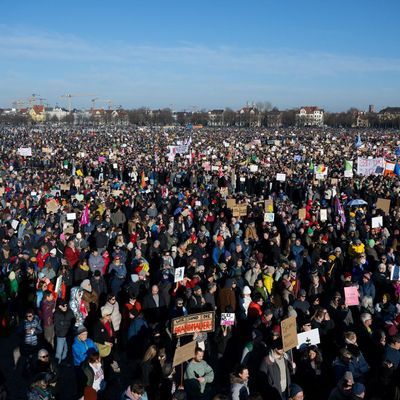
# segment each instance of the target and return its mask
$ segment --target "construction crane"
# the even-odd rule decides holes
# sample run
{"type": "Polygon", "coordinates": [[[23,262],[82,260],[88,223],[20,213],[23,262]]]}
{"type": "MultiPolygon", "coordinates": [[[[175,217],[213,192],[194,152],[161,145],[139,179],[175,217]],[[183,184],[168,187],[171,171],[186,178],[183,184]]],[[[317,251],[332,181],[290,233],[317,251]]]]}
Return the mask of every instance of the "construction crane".
{"type": "Polygon", "coordinates": [[[35,103],[36,96],[37,97],[41,95],[33,93],[29,99],[29,107],[32,108],[35,103]]]}
{"type": "Polygon", "coordinates": [[[98,97],[94,97],[96,98],[91,99],[92,105],[92,112],[95,108],[95,104],[96,100],[100,99],[98,97]]]}
{"type": "Polygon", "coordinates": [[[23,99],[18,99],[13,102],[12,103],[12,104],[16,109],[18,111],[23,108],[26,104],[26,101],[30,99],[27,98],[21,98],[23,99]]]}
{"type": "Polygon", "coordinates": [[[93,96],[97,96],[93,94],[65,94],[59,97],[64,98],[68,99],[67,100],[68,106],[68,111],[71,112],[72,110],[72,98],[75,97],[82,97],[93,96]]]}
{"type": "Polygon", "coordinates": [[[48,100],[45,98],[40,98],[38,99],[40,103],[40,105],[43,105],[43,101],[48,100]]]}
{"type": "Polygon", "coordinates": [[[113,105],[113,101],[109,99],[105,99],[104,101],[104,99],[98,100],[100,99],[95,99],[102,103],[104,103],[108,104],[108,110],[111,110],[113,105]]]}

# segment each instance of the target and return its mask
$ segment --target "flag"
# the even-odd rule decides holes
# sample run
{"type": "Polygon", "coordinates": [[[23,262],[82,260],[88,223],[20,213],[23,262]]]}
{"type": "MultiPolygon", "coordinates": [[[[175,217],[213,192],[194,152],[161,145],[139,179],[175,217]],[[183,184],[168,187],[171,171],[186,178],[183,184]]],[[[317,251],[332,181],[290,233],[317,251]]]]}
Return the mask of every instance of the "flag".
{"type": "Polygon", "coordinates": [[[344,226],[346,223],[346,218],[344,210],[340,201],[338,197],[336,195],[335,202],[336,213],[340,216],[341,222],[344,226]]]}
{"type": "Polygon", "coordinates": [[[140,185],[141,189],[145,189],[147,185],[145,178],[145,174],[143,169],[142,171],[141,174],[141,181],[140,185]]]}
{"type": "Polygon", "coordinates": [[[353,171],[353,161],[351,161],[345,160],[345,166],[344,164],[345,171],[353,171]]]}
{"type": "Polygon", "coordinates": [[[85,225],[89,223],[89,208],[87,204],[82,214],[80,222],[80,226],[85,225]]]}
{"type": "Polygon", "coordinates": [[[391,162],[386,161],[385,164],[384,176],[393,176],[395,174],[394,171],[397,163],[391,162]]]}
{"type": "Polygon", "coordinates": [[[314,164],[312,160],[311,160],[309,164],[309,170],[312,172],[314,172],[314,164]]]}
{"type": "Polygon", "coordinates": [[[76,175],[80,177],[83,177],[83,173],[79,168],[76,172],[76,175]]]}
{"type": "Polygon", "coordinates": [[[358,134],[357,139],[355,143],[355,147],[358,148],[360,148],[362,145],[360,134],[358,134]]]}
{"type": "Polygon", "coordinates": [[[398,162],[397,161],[394,169],[394,174],[398,176],[400,176],[400,166],[398,162]]]}

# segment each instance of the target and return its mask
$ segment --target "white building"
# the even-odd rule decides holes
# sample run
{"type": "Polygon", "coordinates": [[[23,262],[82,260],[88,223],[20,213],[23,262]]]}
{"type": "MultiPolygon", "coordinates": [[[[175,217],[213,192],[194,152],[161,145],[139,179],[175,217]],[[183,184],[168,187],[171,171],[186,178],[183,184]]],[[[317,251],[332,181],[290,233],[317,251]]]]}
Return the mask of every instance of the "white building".
{"type": "Polygon", "coordinates": [[[324,120],[324,110],[320,109],[315,106],[305,106],[301,107],[298,114],[296,114],[296,122],[298,126],[323,126],[324,120]]]}
{"type": "Polygon", "coordinates": [[[59,107],[54,107],[56,108],[50,109],[52,110],[46,109],[47,120],[51,120],[54,116],[57,117],[58,120],[62,120],[64,118],[68,115],[68,111],[59,107]]]}

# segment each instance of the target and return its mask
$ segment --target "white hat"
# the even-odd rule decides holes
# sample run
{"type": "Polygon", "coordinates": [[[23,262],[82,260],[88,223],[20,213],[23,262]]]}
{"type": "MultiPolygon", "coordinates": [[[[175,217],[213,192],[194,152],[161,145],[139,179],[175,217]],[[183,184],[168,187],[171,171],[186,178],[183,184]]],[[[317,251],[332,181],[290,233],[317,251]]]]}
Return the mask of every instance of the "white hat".
{"type": "Polygon", "coordinates": [[[52,248],[54,249],[50,250],[50,254],[53,255],[55,255],[57,252],[56,248],[52,248]]]}
{"type": "Polygon", "coordinates": [[[245,286],[243,289],[243,294],[246,295],[250,295],[251,293],[251,288],[250,290],[249,286],[245,286]]]}

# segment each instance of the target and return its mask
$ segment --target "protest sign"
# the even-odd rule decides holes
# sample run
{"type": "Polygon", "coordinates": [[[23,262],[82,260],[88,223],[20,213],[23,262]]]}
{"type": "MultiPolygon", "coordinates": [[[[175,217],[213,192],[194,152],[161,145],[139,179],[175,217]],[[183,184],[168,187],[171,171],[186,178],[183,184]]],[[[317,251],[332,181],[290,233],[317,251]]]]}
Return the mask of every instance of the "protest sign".
{"type": "Polygon", "coordinates": [[[389,199],[378,198],[377,202],[376,203],[376,209],[380,209],[380,210],[384,211],[385,215],[389,215],[391,200],[389,199]]]}
{"type": "Polygon", "coordinates": [[[344,172],[344,177],[348,177],[349,178],[353,177],[353,171],[347,170],[345,171],[344,172]]]}
{"type": "Polygon", "coordinates": [[[235,314],[233,313],[221,313],[221,323],[219,323],[223,326],[230,326],[234,325],[235,319],[235,314]]]}
{"type": "Polygon", "coordinates": [[[273,200],[271,199],[267,199],[269,200],[265,200],[265,212],[269,213],[273,213],[274,211],[273,200]]]}
{"type": "Polygon", "coordinates": [[[301,208],[300,210],[299,208],[298,215],[300,220],[305,220],[306,218],[306,210],[305,208],[301,208]]]}
{"type": "Polygon", "coordinates": [[[376,228],[383,227],[383,217],[381,216],[377,216],[379,217],[373,217],[371,220],[371,228],[376,228]]]}
{"type": "Polygon", "coordinates": [[[345,304],[348,306],[358,306],[359,304],[359,294],[357,288],[358,287],[352,286],[350,287],[346,287],[344,288],[345,298],[345,304]]]}
{"type": "Polygon", "coordinates": [[[281,328],[283,345],[283,349],[285,352],[297,346],[298,342],[297,334],[297,330],[296,317],[293,316],[282,320],[281,324],[281,328]]]}
{"type": "Polygon", "coordinates": [[[76,220],[76,213],[67,213],[67,220],[76,220]]]}
{"type": "Polygon", "coordinates": [[[273,223],[274,221],[274,213],[264,213],[264,222],[266,222],[273,223]]]}
{"type": "Polygon", "coordinates": [[[323,222],[327,221],[327,209],[321,209],[320,212],[320,221],[323,222]]]}
{"type": "Polygon", "coordinates": [[[176,268],[174,272],[174,283],[181,282],[184,278],[185,267],[178,267],[180,268],[176,268]]]}
{"type": "Polygon", "coordinates": [[[247,214],[247,204],[236,204],[232,209],[232,213],[233,217],[237,217],[246,216],[247,214]]]}
{"type": "Polygon", "coordinates": [[[17,151],[20,156],[29,157],[33,156],[32,155],[32,151],[31,147],[22,147],[17,149],[19,150],[17,151]]]}
{"type": "Polygon", "coordinates": [[[70,189],[70,185],[68,184],[61,184],[60,186],[60,190],[63,191],[69,191],[70,189]]]}
{"type": "Polygon", "coordinates": [[[357,174],[360,175],[366,176],[375,175],[383,173],[384,169],[385,161],[383,157],[375,158],[366,158],[358,157],[357,162],[357,174]]]}
{"type": "Polygon", "coordinates": [[[59,206],[56,200],[52,199],[53,200],[49,200],[46,204],[46,212],[49,213],[53,213],[53,214],[57,212],[59,207],[59,206]]]}
{"type": "Polygon", "coordinates": [[[61,275],[57,277],[56,282],[55,288],[55,292],[57,295],[58,297],[61,293],[62,281],[62,277],[61,275]]]}
{"type": "Polygon", "coordinates": [[[390,280],[395,281],[396,281],[400,280],[400,266],[396,265],[393,265],[393,266],[390,273],[390,280]]]}
{"type": "Polygon", "coordinates": [[[0,187],[0,196],[2,196],[5,192],[5,188],[4,187],[0,187]]]}
{"type": "Polygon", "coordinates": [[[19,224],[19,221],[14,219],[13,221],[12,219],[11,225],[14,230],[16,230],[19,224]]]}
{"type": "Polygon", "coordinates": [[[196,331],[203,332],[210,332],[214,331],[215,317],[215,312],[203,312],[205,313],[192,314],[187,316],[181,317],[176,318],[172,320],[172,333],[178,336],[186,335],[195,333],[196,331]]]}
{"type": "Polygon", "coordinates": [[[52,153],[52,149],[51,148],[43,147],[42,150],[42,152],[46,154],[50,154],[52,153]]]}
{"type": "Polygon", "coordinates": [[[227,197],[229,193],[228,188],[229,187],[221,187],[220,189],[220,193],[222,197],[227,197]]]}
{"type": "Polygon", "coordinates": [[[318,328],[303,332],[302,332],[297,335],[298,341],[297,349],[302,349],[309,346],[313,345],[317,345],[320,343],[320,339],[319,330],[318,328]]]}
{"type": "Polygon", "coordinates": [[[279,181],[284,182],[286,179],[286,174],[284,173],[277,173],[276,176],[276,180],[279,181]]]}
{"type": "Polygon", "coordinates": [[[336,178],[331,178],[331,185],[335,186],[336,185],[338,184],[338,179],[336,178]]]}
{"type": "Polygon", "coordinates": [[[229,198],[226,200],[227,204],[227,208],[232,209],[233,209],[233,208],[236,204],[236,200],[231,198],[229,198]]]}
{"type": "Polygon", "coordinates": [[[182,346],[176,348],[173,360],[173,367],[174,367],[183,363],[193,358],[195,354],[196,345],[196,341],[192,341],[182,346]]]}
{"type": "Polygon", "coordinates": [[[256,165],[250,165],[250,171],[253,172],[257,172],[258,170],[258,166],[256,165]]]}

